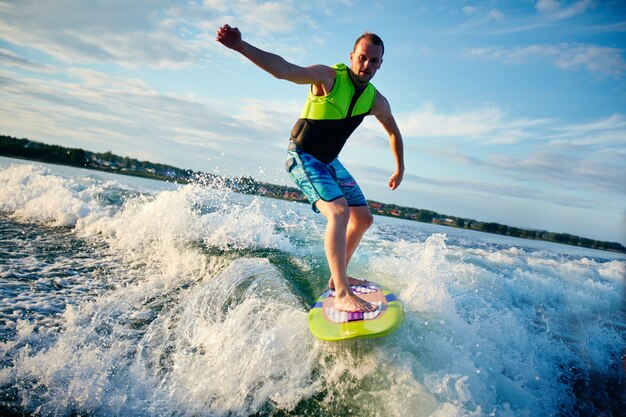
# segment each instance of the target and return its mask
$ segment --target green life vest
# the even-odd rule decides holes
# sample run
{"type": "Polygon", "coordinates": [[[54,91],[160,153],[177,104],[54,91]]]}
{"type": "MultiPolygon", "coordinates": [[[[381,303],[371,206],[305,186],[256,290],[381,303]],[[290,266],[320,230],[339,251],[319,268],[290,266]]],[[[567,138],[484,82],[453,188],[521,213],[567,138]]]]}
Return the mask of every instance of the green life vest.
{"type": "Polygon", "coordinates": [[[376,88],[370,83],[361,91],[357,93],[349,74],[349,68],[344,64],[337,64],[331,67],[336,71],[336,78],[332,89],[327,96],[314,96],[310,90],[300,117],[291,132],[291,140],[297,144],[299,148],[324,162],[329,163],[336,158],[352,133],[361,123],[365,116],[369,114],[374,104],[376,96],[376,88]]]}

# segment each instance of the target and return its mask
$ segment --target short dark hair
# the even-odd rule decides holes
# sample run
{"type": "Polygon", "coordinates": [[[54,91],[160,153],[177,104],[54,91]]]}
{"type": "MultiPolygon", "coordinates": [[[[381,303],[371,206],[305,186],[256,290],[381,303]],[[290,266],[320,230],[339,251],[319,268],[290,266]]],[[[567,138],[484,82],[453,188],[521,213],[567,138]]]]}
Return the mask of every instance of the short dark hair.
{"type": "Polygon", "coordinates": [[[383,41],[379,36],[374,33],[370,32],[364,32],[356,41],[354,45],[353,51],[357,49],[356,48],[360,41],[364,39],[369,41],[375,45],[379,46],[383,49],[382,50],[381,58],[383,54],[384,56],[384,45],[383,41]]]}

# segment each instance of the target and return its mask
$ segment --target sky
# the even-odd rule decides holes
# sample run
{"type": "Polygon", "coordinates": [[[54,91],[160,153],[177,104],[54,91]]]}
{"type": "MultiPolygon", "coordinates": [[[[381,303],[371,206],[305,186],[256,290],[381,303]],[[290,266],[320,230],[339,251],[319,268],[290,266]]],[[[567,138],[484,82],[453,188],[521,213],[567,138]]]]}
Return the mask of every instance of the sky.
{"type": "Polygon", "coordinates": [[[292,186],[284,168],[289,133],[302,108],[309,87],[273,78],[235,52],[214,41],[217,28],[226,22],[242,31],[244,40],[299,65],[347,63],[356,37],[365,31],[377,32],[385,42],[384,62],[372,82],[390,103],[404,141],[406,171],[400,188],[392,192],[386,185],[395,168],[386,133],[374,117],[368,117],[349,140],[340,158],[358,181],[368,199],[429,210],[453,216],[626,243],[626,5],[620,0],[532,0],[450,1],[256,0],[0,0],[0,134],[99,152],[105,152],[228,176],[251,176],[262,181],[292,186]]]}

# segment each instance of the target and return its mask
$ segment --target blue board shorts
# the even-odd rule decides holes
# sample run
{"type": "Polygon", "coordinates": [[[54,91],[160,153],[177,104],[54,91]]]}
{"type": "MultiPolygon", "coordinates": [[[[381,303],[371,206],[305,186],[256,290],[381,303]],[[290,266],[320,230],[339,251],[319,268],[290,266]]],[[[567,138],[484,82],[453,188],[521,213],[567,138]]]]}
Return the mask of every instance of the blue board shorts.
{"type": "Polygon", "coordinates": [[[355,207],[362,206],[367,206],[367,202],[360,188],[355,180],[340,162],[336,159],[327,164],[298,148],[295,143],[290,142],[286,164],[286,169],[292,179],[305,195],[311,204],[314,211],[320,213],[315,204],[319,200],[330,202],[345,197],[349,206],[355,207]]]}

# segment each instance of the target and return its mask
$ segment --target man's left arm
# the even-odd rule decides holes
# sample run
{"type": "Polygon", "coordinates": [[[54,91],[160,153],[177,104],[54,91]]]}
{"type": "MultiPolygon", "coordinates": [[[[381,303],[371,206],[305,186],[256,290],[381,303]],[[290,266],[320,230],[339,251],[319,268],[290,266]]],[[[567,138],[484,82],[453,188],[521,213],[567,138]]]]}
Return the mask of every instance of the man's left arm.
{"type": "Polygon", "coordinates": [[[401,134],[396,122],[391,112],[390,106],[386,98],[378,91],[376,99],[371,115],[372,113],[382,125],[387,133],[389,138],[390,147],[396,163],[396,170],[389,180],[388,185],[391,190],[395,190],[400,184],[403,178],[405,166],[404,167],[403,147],[403,143],[401,134]]]}

